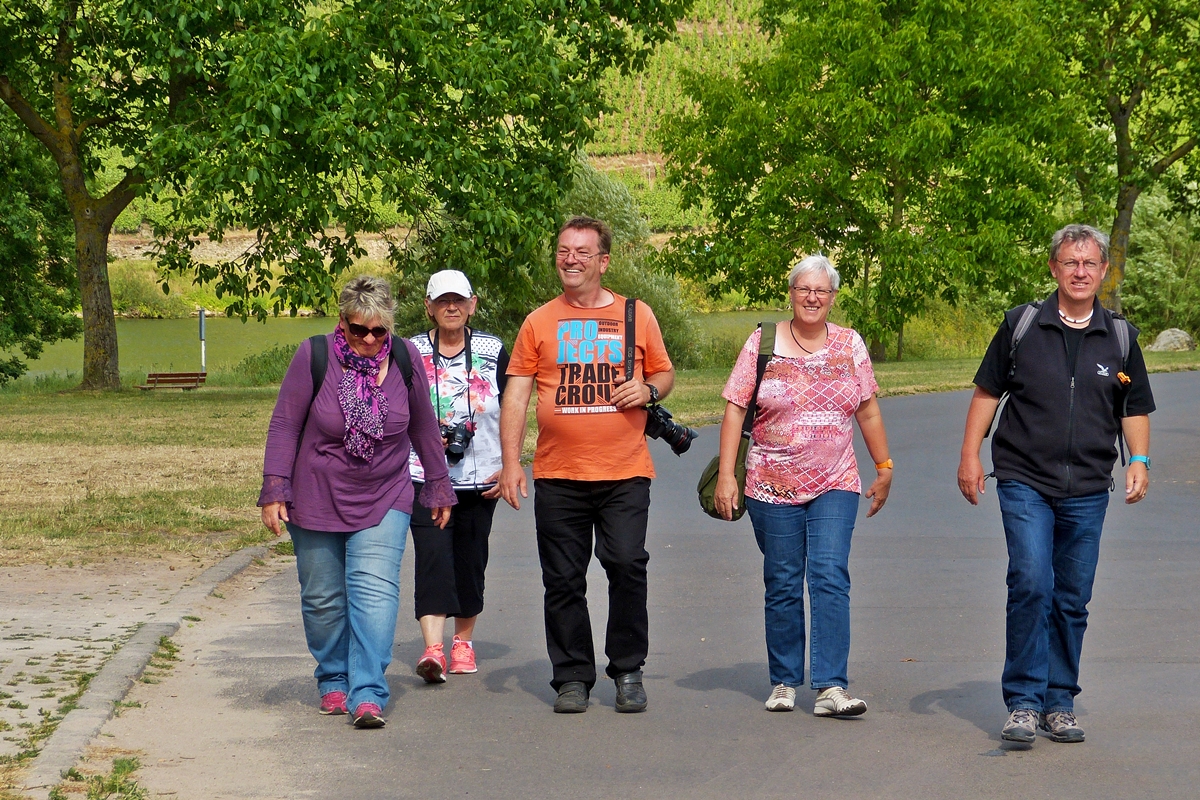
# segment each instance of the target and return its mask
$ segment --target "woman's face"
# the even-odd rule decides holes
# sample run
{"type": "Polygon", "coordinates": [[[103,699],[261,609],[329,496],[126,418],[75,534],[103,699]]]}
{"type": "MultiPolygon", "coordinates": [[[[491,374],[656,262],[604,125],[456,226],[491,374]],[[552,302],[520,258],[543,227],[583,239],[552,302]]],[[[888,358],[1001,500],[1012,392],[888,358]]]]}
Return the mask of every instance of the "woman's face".
{"type": "Polygon", "coordinates": [[[447,293],[433,300],[426,298],[425,303],[428,314],[440,331],[444,332],[456,332],[462,329],[467,323],[469,317],[475,313],[477,302],[477,297],[465,298],[457,294],[447,293]]]}
{"type": "Polygon", "coordinates": [[[799,323],[811,325],[824,324],[836,294],[832,287],[828,276],[819,271],[797,274],[789,293],[794,319],[799,323]]]}
{"type": "Polygon", "coordinates": [[[339,323],[342,328],[351,349],[357,354],[364,357],[374,357],[379,353],[388,335],[381,320],[375,319],[367,319],[357,314],[342,316],[339,323]]]}

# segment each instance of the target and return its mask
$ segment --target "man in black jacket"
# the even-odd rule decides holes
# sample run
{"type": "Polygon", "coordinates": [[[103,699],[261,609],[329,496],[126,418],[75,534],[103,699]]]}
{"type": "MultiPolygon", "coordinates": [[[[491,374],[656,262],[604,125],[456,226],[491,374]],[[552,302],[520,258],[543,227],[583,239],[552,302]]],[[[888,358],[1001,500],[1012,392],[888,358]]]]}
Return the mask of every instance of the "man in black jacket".
{"type": "Polygon", "coordinates": [[[1011,742],[1033,743],[1039,724],[1055,742],[1082,742],[1085,736],[1072,711],[1078,686],[1079,661],[1098,557],[1100,536],[1111,489],[1119,435],[1123,435],[1131,456],[1125,476],[1125,503],[1136,503],[1146,495],[1149,465],[1149,414],[1155,408],[1135,328],[1102,307],[1096,297],[1108,267],[1108,237],[1091,226],[1068,225],[1053,236],[1049,267],[1059,286],[1022,326],[1026,305],[1007,312],[974,379],[976,389],[969,408],[958,476],[959,491],[974,505],[986,479],[978,453],[1003,395],[1009,396],[993,437],[992,456],[1009,555],[1005,664],[1001,683],[1009,717],[1000,735],[1011,742]]]}

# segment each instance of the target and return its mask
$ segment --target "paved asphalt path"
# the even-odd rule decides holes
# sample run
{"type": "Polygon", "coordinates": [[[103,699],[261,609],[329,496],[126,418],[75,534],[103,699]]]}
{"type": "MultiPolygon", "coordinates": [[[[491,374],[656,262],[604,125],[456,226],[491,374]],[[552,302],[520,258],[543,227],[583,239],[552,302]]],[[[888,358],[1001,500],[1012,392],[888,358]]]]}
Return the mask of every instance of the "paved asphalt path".
{"type": "MultiPolygon", "coordinates": [[[[389,680],[394,693],[383,731],[354,731],[343,718],[319,717],[311,660],[303,643],[293,568],[264,569],[227,593],[200,622],[180,633],[182,665],[160,686],[138,688],[143,706],[109,722],[105,744],[142,750],[144,785],[174,797],[514,797],[1097,798],[1195,798],[1200,782],[1200,372],[1152,376],[1159,411],[1152,417],[1154,466],[1150,496],[1138,506],[1125,507],[1118,491],[1109,507],[1076,708],[1088,738],[1083,745],[1058,745],[1041,736],[1031,749],[1011,749],[1000,742],[1006,556],[993,482],[978,509],[961,500],[954,483],[968,392],[888,398],[881,403],[897,468],[891,500],[876,519],[859,518],[852,553],[852,690],[870,704],[865,717],[842,721],[811,717],[812,691],[802,690],[794,714],[771,714],[762,708],[769,689],[763,638],[761,564],[748,518],[731,525],[703,517],[695,501],[694,480],[717,446],[717,428],[707,428],[688,455],[678,460],[658,442],[649,537],[651,649],[645,675],[651,708],[639,716],[613,713],[613,682],[601,680],[586,715],[554,715],[542,623],[540,578],[532,527],[532,497],[519,513],[500,506],[493,535],[487,601],[476,639],[481,671],[428,688],[411,671],[423,648],[412,612],[412,557],[405,558],[400,623],[389,680]]],[[[593,562],[590,596],[598,649],[602,649],[606,604],[604,576],[593,562]]]]}

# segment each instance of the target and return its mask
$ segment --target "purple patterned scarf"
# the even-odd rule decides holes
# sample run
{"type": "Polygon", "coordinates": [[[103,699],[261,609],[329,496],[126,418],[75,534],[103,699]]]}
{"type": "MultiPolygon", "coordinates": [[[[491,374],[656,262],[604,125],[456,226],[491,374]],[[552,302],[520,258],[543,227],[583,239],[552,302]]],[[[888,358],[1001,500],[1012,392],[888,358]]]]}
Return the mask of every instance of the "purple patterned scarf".
{"type": "Polygon", "coordinates": [[[369,463],[373,457],[376,443],[382,440],[385,421],[389,410],[387,397],[376,381],[381,366],[389,357],[392,344],[390,335],[374,357],[365,357],[354,352],[349,345],[341,324],[335,329],[334,350],[337,359],[345,370],[338,388],[338,399],[345,418],[346,430],[344,441],[347,451],[369,463]]]}

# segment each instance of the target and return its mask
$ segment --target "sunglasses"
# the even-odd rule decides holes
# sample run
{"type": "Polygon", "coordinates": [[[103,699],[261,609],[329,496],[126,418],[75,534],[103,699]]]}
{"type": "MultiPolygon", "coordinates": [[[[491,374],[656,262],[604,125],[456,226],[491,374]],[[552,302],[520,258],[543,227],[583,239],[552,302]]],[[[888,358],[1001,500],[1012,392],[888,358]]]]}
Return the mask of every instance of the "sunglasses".
{"type": "Polygon", "coordinates": [[[384,327],[380,326],[371,328],[355,323],[347,323],[347,327],[350,333],[357,338],[365,338],[369,333],[377,339],[383,338],[389,331],[384,327]]]}

